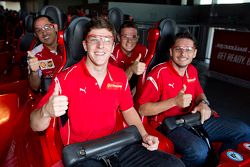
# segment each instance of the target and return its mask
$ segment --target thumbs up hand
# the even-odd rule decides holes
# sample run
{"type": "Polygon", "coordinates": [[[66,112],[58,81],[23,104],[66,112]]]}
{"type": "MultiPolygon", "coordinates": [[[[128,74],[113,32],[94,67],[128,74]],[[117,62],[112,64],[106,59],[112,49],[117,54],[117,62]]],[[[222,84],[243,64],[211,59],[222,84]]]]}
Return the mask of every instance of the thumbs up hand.
{"type": "Polygon", "coordinates": [[[136,59],[131,66],[133,73],[137,75],[141,75],[145,70],[146,66],[146,64],[142,62],[140,62],[141,56],[141,52],[138,57],[136,59]]]}
{"type": "Polygon", "coordinates": [[[58,83],[55,83],[55,86],[54,91],[50,98],[49,97],[49,101],[43,106],[45,110],[45,115],[51,117],[58,117],[65,114],[67,109],[68,109],[68,100],[67,96],[60,95],[60,88],[58,83]]]}
{"type": "Polygon", "coordinates": [[[184,108],[190,106],[192,99],[192,95],[190,94],[185,94],[186,89],[186,85],[184,84],[182,88],[179,92],[177,96],[176,95],[175,100],[176,106],[178,106],[184,108]]]}
{"type": "Polygon", "coordinates": [[[27,61],[29,69],[33,72],[35,72],[39,70],[39,63],[38,58],[33,55],[30,51],[26,52],[28,53],[27,58],[28,60],[27,61]]]}

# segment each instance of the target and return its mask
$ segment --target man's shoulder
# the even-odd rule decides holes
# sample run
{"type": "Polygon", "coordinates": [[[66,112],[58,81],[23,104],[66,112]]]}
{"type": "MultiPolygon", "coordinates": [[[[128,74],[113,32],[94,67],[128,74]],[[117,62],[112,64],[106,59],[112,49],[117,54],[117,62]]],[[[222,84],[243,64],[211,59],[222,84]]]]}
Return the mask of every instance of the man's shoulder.
{"type": "Polygon", "coordinates": [[[123,69],[122,69],[118,67],[113,65],[114,64],[109,63],[108,65],[108,69],[112,76],[118,79],[121,78],[126,78],[126,74],[123,69]]]}
{"type": "Polygon", "coordinates": [[[137,43],[136,47],[140,49],[147,49],[147,48],[144,44],[138,43],[137,43]]]}
{"type": "Polygon", "coordinates": [[[114,47],[113,53],[117,53],[120,49],[121,51],[121,46],[119,42],[118,45],[117,43],[114,47]]]}
{"type": "Polygon", "coordinates": [[[160,63],[153,67],[151,71],[153,72],[157,72],[168,68],[167,63],[168,62],[162,62],[164,63],[160,63]]]}
{"type": "Polygon", "coordinates": [[[147,47],[145,45],[138,43],[137,42],[136,46],[133,51],[138,52],[146,52],[147,51],[147,47]]]}
{"type": "Polygon", "coordinates": [[[62,70],[58,75],[57,73],[59,79],[60,78],[64,78],[62,79],[66,80],[70,78],[75,76],[76,75],[78,76],[80,68],[80,62],[79,62],[75,64],[62,70]]]}
{"type": "Polygon", "coordinates": [[[194,65],[190,64],[188,66],[188,72],[191,73],[195,73],[196,74],[197,73],[197,69],[194,65]]]}

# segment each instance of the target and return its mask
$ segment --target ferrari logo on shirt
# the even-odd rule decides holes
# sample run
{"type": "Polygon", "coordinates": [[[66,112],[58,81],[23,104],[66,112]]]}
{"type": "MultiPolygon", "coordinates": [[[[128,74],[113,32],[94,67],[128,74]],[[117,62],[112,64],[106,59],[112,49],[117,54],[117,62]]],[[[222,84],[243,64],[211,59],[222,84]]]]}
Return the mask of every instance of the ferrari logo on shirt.
{"type": "Polygon", "coordinates": [[[113,83],[108,83],[107,85],[107,89],[111,89],[115,90],[122,89],[122,83],[116,82],[111,82],[113,83]]]}
{"type": "Polygon", "coordinates": [[[191,78],[189,79],[188,77],[187,81],[188,83],[196,81],[196,78],[191,78]]]}

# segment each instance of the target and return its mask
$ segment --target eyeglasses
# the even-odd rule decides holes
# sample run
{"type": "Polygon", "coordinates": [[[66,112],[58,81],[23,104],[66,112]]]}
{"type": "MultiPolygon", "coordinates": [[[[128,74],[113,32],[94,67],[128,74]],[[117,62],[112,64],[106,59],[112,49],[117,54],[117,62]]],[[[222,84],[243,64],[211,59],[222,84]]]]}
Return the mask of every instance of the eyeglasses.
{"type": "Polygon", "coordinates": [[[96,44],[100,43],[101,39],[102,41],[105,45],[107,45],[113,44],[114,37],[112,36],[107,36],[95,35],[91,35],[91,34],[87,36],[87,42],[91,44],[96,44]]]}
{"type": "Polygon", "coordinates": [[[187,53],[191,53],[196,49],[192,47],[184,47],[176,46],[178,47],[174,47],[173,50],[177,53],[183,53],[181,52],[187,53]]]}
{"type": "Polygon", "coordinates": [[[138,36],[136,35],[130,35],[122,34],[121,37],[122,40],[130,41],[129,40],[133,42],[137,42],[138,38],[138,36]]]}
{"type": "Polygon", "coordinates": [[[47,24],[45,25],[41,28],[35,28],[35,33],[40,35],[41,33],[42,35],[43,31],[49,32],[50,31],[54,28],[54,25],[52,24],[47,24]]]}

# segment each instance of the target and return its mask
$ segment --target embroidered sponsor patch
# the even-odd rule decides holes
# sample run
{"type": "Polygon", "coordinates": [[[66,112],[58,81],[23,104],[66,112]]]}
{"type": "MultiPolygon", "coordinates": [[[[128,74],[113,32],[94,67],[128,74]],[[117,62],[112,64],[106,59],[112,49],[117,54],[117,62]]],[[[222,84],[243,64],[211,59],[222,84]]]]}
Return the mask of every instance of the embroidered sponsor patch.
{"type": "Polygon", "coordinates": [[[52,59],[47,59],[49,60],[40,60],[39,63],[40,69],[42,70],[55,68],[55,67],[54,63],[52,59]]]}
{"type": "Polygon", "coordinates": [[[119,90],[122,89],[122,83],[118,82],[111,82],[113,83],[108,83],[107,85],[107,89],[109,89],[118,90],[119,88],[119,90]]]}

